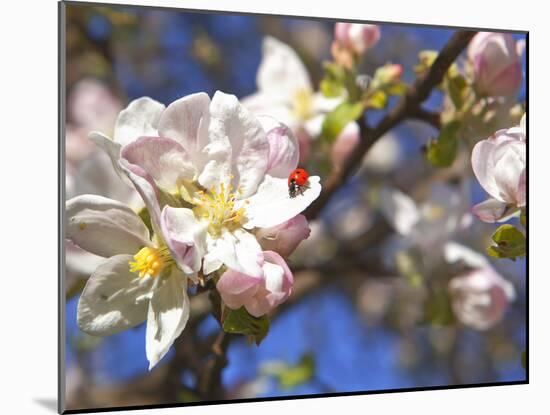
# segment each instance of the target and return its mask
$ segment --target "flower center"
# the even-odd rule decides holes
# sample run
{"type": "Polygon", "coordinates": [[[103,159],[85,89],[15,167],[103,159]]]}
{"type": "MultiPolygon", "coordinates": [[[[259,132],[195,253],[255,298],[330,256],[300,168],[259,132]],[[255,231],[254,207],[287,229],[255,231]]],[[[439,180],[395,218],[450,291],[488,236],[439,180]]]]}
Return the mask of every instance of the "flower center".
{"type": "Polygon", "coordinates": [[[129,261],[130,271],[139,274],[139,277],[143,277],[147,275],[155,277],[168,265],[173,262],[169,249],[165,246],[161,248],[144,247],[133,257],[135,261],[129,261]]]}
{"type": "Polygon", "coordinates": [[[294,115],[298,118],[302,120],[306,120],[310,118],[313,114],[313,97],[311,91],[308,89],[300,89],[294,94],[293,105],[293,109],[294,115]]]}
{"type": "Polygon", "coordinates": [[[197,218],[208,222],[208,232],[215,237],[219,237],[223,228],[233,230],[240,227],[242,222],[245,217],[245,205],[237,207],[238,202],[235,196],[241,192],[237,188],[237,192],[233,192],[233,186],[230,184],[227,190],[222,182],[219,192],[214,189],[212,189],[207,192],[199,191],[195,193],[198,195],[193,201],[196,206],[193,210],[197,218]]]}

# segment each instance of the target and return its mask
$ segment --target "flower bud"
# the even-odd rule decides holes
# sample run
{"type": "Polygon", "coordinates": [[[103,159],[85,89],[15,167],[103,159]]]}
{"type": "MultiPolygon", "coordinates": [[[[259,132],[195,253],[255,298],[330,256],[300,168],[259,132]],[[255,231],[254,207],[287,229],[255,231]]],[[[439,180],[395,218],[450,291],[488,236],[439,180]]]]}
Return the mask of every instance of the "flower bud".
{"type": "Polygon", "coordinates": [[[519,47],[514,40],[511,34],[506,33],[480,32],[471,41],[468,48],[468,57],[472,65],[475,79],[476,88],[479,93],[491,96],[507,96],[516,93],[521,84],[522,72],[518,51],[519,47]]]}
{"type": "Polygon", "coordinates": [[[285,257],[289,256],[303,240],[308,238],[310,234],[310,229],[308,225],[308,222],[304,215],[300,214],[293,218],[279,225],[268,228],[260,228],[256,234],[257,239],[264,250],[274,251],[285,257]]]}
{"type": "Polygon", "coordinates": [[[255,317],[260,317],[269,312],[282,303],[288,298],[292,291],[293,283],[293,276],[285,261],[280,255],[275,252],[269,251],[263,251],[263,258],[264,262],[262,267],[263,273],[261,277],[253,277],[230,269],[223,274],[217,284],[216,287],[221,296],[224,303],[231,309],[238,309],[244,306],[248,312],[255,317]]]}
{"type": "Polygon", "coordinates": [[[354,53],[359,55],[364,53],[375,45],[378,41],[380,37],[380,31],[379,26],[367,24],[345,23],[341,22],[340,23],[336,23],[334,33],[335,39],[341,47],[350,50],[354,53]]]}
{"type": "Polygon", "coordinates": [[[526,205],[526,145],[525,128],[520,126],[504,130],[500,130],[488,138],[477,143],[473,149],[471,161],[473,171],[480,184],[492,198],[473,207],[473,213],[485,222],[493,222],[498,221],[505,217],[509,207],[520,208],[526,205]]]}
{"type": "Polygon", "coordinates": [[[489,266],[476,269],[467,274],[453,278],[449,284],[449,289],[452,299],[452,308],[457,318],[464,324],[478,330],[486,330],[492,327],[502,320],[510,302],[514,300],[515,296],[514,287],[489,266]]]}
{"type": "Polygon", "coordinates": [[[373,83],[374,82],[380,85],[388,85],[393,84],[399,81],[403,73],[403,69],[402,65],[398,64],[386,64],[376,70],[373,83]]]}

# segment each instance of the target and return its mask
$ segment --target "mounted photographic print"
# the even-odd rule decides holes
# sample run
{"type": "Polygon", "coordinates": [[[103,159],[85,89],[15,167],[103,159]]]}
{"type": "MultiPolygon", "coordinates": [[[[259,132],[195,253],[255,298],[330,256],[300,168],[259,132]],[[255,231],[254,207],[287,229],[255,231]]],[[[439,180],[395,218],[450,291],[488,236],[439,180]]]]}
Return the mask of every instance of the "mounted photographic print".
{"type": "Polygon", "coordinates": [[[69,413],[280,399],[527,383],[527,32],[371,22],[367,10],[354,21],[66,1],[59,3],[60,21],[60,336],[59,411],[69,413]]]}

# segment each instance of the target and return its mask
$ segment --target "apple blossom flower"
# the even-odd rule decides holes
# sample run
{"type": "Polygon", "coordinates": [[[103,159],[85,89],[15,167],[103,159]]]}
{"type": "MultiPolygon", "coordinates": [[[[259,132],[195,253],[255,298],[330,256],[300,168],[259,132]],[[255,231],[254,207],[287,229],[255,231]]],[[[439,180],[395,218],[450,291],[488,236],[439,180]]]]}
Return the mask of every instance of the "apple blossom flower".
{"type": "Polygon", "coordinates": [[[452,307],[456,316],[463,324],[478,330],[485,330],[489,329],[501,321],[509,305],[515,298],[515,290],[512,284],[503,278],[482,255],[464,246],[454,243],[449,243],[445,249],[445,254],[449,263],[461,261],[472,269],[451,279],[448,289],[452,299],[452,307]]]}
{"type": "Polygon", "coordinates": [[[380,40],[380,28],[376,25],[339,22],[335,24],[334,33],[335,40],[339,45],[341,47],[349,50],[356,54],[361,55],[374,46],[380,40]]]}
{"type": "Polygon", "coordinates": [[[502,221],[507,219],[519,209],[526,205],[526,148],[525,115],[519,126],[504,130],[499,130],[490,137],[477,143],[473,150],[471,159],[473,172],[481,185],[491,198],[477,205],[472,208],[474,214],[483,221],[488,222],[502,221]]]}
{"type": "Polygon", "coordinates": [[[318,176],[310,176],[307,188],[300,197],[290,198],[288,193],[287,176],[297,165],[299,151],[294,137],[284,128],[266,133],[258,120],[231,95],[217,92],[212,100],[204,93],[193,94],[172,103],[158,116],[158,136],[143,136],[122,147],[119,152],[108,152],[135,186],[152,216],[159,218],[159,228],[168,246],[175,249],[184,242],[180,241],[179,230],[187,228],[201,228],[195,237],[198,246],[204,245],[202,272],[206,275],[213,273],[223,265],[232,270],[256,277],[261,275],[261,248],[252,231],[256,228],[269,228],[283,223],[299,214],[319,195],[321,188],[318,176]],[[279,134],[278,143],[274,145],[274,134],[279,134]]]}
{"type": "Polygon", "coordinates": [[[431,187],[429,198],[423,203],[418,205],[411,197],[396,189],[382,188],[380,194],[380,207],[382,213],[392,227],[402,236],[408,239],[411,243],[425,248],[426,252],[434,253],[434,248],[443,246],[450,236],[468,226],[470,216],[465,195],[467,191],[464,186],[458,188],[445,184],[439,183],[431,187]]]}
{"type": "Polygon", "coordinates": [[[311,232],[307,220],[304,215],[300,214],[274,227],[259,229],[256,233],[256,237],[263,250],[274,251],[284,257],[289,256],[303,240],[308,238],[311,232]]]}
{"type": "Polygon", "coordinates": [[[485,32],[479,32],[471,41],[468,48],[468,56],[473,68],[475,83],[478,92],[490,96],[504,96],[511,95],[517,92],[521,84],[522,72],[519,56],[521,55],[520,44],[515,42],[511,34],[507,33],[485,32]]]}
{"type": "Polygon", "coordinates": [[[291,47],[272,37],[265,37],[263,41],[262,58],[256,77],[258,92],[243,98],[242,103],[256,115],[269,115],[290,128],[300,143],[301,157],[300,162],[304,162],[308,153],[309,141],[314,139],[320,134],[326,114],[331,111],[343,101],[344,97],[326,98],[319,92],[314,92],[313,85],[306,68],[296,53],[291,47]]]}
{"type": "MultiPolygon", "coordinates": [[[[90,276],[79,300],[77,311],[78,328],[91,335],[105,336],[113,334],[147,321],[146,338],[146,353],[151,369],[159,362],[185,327],[189,314],[189,300],[186,289],[188,276],[196,274],[201,265],[201,247],[196,244],[193,236],[198,232],[194,227],[178,228],[179,244],[167,246],[161,233],[156,231],[152,236],[143,221],[132,209],[120,202],[97,195],[82,195],[69,200],[66,205],[67,219],[66,236],[72,243],[89,252],[106,259],[90,276]]],[[[159,230],[158,217],[151,216],[154,230],[159,230]]]]}
{"type": "Polygon", "coordinates": [[[252,276],[236,271],[230,269],[224,272],[217,283],[216,287],[220,294],[224,303],[231,309],[238,309],[243,306],[252,316],[259,317],[269,312],[282,303],[288,298],[292,291],[293,283],[293,276],[286,263],[282,257],[277,253],[272,251],[264,251],[262,254],[263,259],[261,265],[262,273],[257,276],[252,276]]]}

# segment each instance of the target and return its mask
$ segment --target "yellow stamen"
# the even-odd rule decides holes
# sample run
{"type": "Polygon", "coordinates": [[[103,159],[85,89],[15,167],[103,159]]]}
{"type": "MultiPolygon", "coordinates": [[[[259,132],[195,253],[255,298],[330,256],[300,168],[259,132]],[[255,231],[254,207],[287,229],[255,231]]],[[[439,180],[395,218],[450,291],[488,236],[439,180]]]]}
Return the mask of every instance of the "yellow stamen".
{"type": "Polygon", "coordinates": [[[133,257],[135,261],[129,261],[130,269],[131,272],[138,273],[139,277],[143,277],[147,275],[154,277],[158,276],[159,274],[165,267],[173,262],[169,249],[165,246],[161,248],[144,247],[133,257]]]}
{"type": "Polygon", "coordinates": [[[294,95],[293,105],[293,109],[294,115],[298,118],[302,120],[306,120],[310,118],[313,114],[313,99],[312,92],[308,89],[299,89],[294,95]]]}
{"type": "Polygon", "coordinates": [[[236,208],[237,201],[235,196],[242,194],[241,189],[234,190],[231,184],[226,188],[225,184],[221,182],[219,192],[214,188],[210,189],[207,193],[200,191],[196,193],[197,197],[194,200],[195,208],[193,209],[196,216],[200,219],[205,220],[209,224],[208,229],[209,233],[215,237],[219,236],[224,228],[231,230],[240,227],[246,213],[244,206],[236,208]]]}

